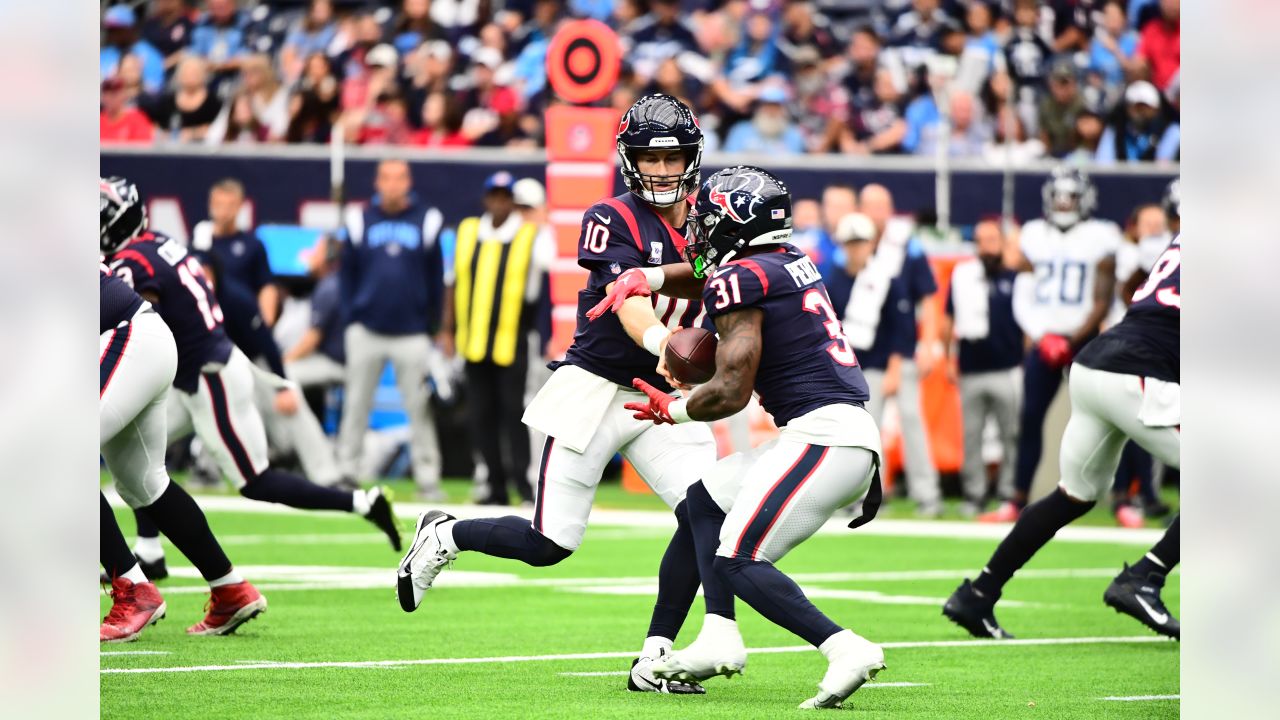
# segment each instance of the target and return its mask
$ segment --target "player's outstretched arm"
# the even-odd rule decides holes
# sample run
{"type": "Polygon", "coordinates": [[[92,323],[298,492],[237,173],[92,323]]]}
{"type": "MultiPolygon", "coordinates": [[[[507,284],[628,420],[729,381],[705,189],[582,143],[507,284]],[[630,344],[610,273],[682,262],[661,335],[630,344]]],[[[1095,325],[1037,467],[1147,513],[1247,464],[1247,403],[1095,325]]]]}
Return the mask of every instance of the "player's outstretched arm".
{"type": "Polygon", "coordinates": [[[624,272],[618,279],[605,287],[605,297],[585,313],[589,320],[594,320],[608,312],[619,312],[624,302],[631,297],[646,297],[659,290],[668,297],[691,299],[701,299],[705,279],[694,276],[693,267],[687,263],[676,263],[653,268],[631,268],[624,272]]]}

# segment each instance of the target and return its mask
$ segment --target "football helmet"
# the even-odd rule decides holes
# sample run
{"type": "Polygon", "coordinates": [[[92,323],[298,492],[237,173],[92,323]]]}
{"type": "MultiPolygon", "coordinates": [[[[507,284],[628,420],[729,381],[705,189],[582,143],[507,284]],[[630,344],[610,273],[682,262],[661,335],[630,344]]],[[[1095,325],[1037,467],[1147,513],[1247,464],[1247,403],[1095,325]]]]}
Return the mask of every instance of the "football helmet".
{"type": "Polygon", "coordinates": [[[1096,208],[1096,188],[1083,169],[1063,164],[1054,168],[1042,188],[1043,211],[1045,219],[1060,229],[1065,230],[1090,217],[1096,208]]]}
{"type": "Polygon", "coordinates": [[[731,260],[744,248],[779,244],[789,240],[792,233],[793,218],[791,194],[783,182],[763,169],[750,166],[734,166],[715,173],[703,184],[689,219],[690,242],[686,248],[686,259],[693,265],[696,275],[703,277],[708,270],[731,260]]]}
{"type": "Polygon", "coordinates": [[[1167,218],[1171,219],[1180,219],[1180,178],[1175,178],[1169,183],[1163,196],[1161,205],[1165,212],[1167,218]]]}
{"type": "Polygon", "coordinates": [[[146,210],[141,200],[136,186],[131,182],[121,177],[100,178],[100,252],[107,257],[119,250],[145,230],[148,222],[146,210]]]}
{"type": "Polygon", "coordinates": [[[623,116],[619,124],[616,138],[622,176],[628,189],[650,204],[659,207],[668,207],[682,201],[697,188],[700,178],[700,168],[704,144],[703,134],[690,108],[673,96],[656,93],[639,98],[623,116]],[[635,161],[635,154],[642,150],[673,148],[683,151],[686,161],[684,172],[677,176],[660,176],[640,173],[635,161]],[[676,189],[658,192],[651,189],[654,182],[677,182],[676,189]]]}

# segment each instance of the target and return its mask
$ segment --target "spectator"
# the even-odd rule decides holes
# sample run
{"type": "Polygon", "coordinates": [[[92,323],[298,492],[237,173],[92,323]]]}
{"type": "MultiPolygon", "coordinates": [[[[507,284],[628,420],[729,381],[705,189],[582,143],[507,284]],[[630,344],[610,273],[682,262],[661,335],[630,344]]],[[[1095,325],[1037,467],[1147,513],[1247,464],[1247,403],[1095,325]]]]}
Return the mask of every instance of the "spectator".
{"type": "Polygon", "coordinates": [[[136,17],[133,9],[126,5],[116,5],[107,9],[103,17],[103,26],[105,34],[100,52],[100,77],[104,80],[117,74],[123,59],[128,56],[136,56],[141,63],[143,89],[149,93],[158,93],[164,87],[166,66],[164,56],[146,40],[140,39],[136,17]]]}
{"type": "Polygon", "coordinates": [[[406,55],[425,42],[437,40],[446,40],[447,36],[443,29],[438,26],[430,14],[430,0],[402,0],[401,9],[393,23],[390,34],[392,44],[400,54],[406,55]]]}
{"type": "Polygon", "coordinates": [[[1045,156],[1045,144],[1037,138],[1028,138],[1023,124],[1019,116],[1010,108],[1002,108],[996,115],[995,137],[984,148],[983,156],[989,164],[999,167],[1012,166],[1018,167],[1025,166],[1045,156]]]}
{"type": "Polygon", "coordinates": [[[661,93],[673,96],[692,107],[696,103],[692,102],[697,97],[699,89],[696,80],[688,76],[682,71],[676,58],[668,58],[660,64],[651,82],[644,94],[661,93]]]}
{"type": "Polygon", "coordinates": [[[957,27],[955,21],[942,10],[940,0],[912,0],[912,9],[899,16],[890,34],[889,45],[897,62],[912,76],[919,70],[925,67],[940,48],[943,33],[949,28],[957,27]]]}
{"type": "Polygon", "coordinates": [[[467,147],[471,143],[461,131],[463,114],[461,108],[454,97],[442,91],[437,91],[428,95],[422,106],[422,118],[424,127],[413,134],[410,140],[411,144],[428,147],[467,147]]]}
{"type": "Polygon", "coordinates": [[[344,338],[347,363],[344,410],[339,435],[339,462],[346,476],[359,478],[360,461],[374,393],[386,362],[391,362],[411,428],[410,451],[415,482],[424,500],[439,501],[445,498],[440,488],[440,453],[424,378],[428,354],[435,352],[430,337],[433,333],[446,355],[452,355],[452,337],[441,329],[441,318],[453,315],[445,291],[445,274],[439,238],[443,215],[437,210],[421,204],[412,193],[412,180],[407,162],[384,159],[378,166],[375,183],[377,194],[362,212],[351,214],[340,262],[341,305],[349,316],[344,338]]]}
{"type": "Polygon", "coordinates": [[[481,15],[482,0],[432,0],[430,4],[430,13],[432,18],[451,40],[456,41],[471,32],[478,26],[481,15]]]}
{"type": "Polygon", "coordinates": [[[634,23],[631,37],[631,48],[627,55],[637,75],[646,80],[654,74],[662,60],[697,50],[698,45],[692,32],[680,17],[680,0],[652,0],[650,12],[646,16],[634,23]]]}
{"type": "Polygon", "coordinates": [[[1094,31],[1094,15],[1097,11],[1098,0],[1051,0],[1047,3],[1053,20],[1053,50],[1058,53],[1065,53],[1085,50],[1094,31]]]}
{"type": "Polygon", "coordinates": [[[1039,24],[1039,7],[1036,0],[1015,0],[1014,27],[1010,38],[1005,47],[1005,64],[1013,84],[1014,101],[1024,122],[1032,134],[1038,134],[1037,115],[1039,97],[1043,90],[1048,61],[1053,53],[1052,48],[1040,33],[1039,24]]]}
{"type": "Polygon", "coordinates": [[[1137,54],[1149,71],[1151,81],[1161,90],[1165,89],[1180,68],[1180,0],[1159,0],[1160,16],[1150,21],[1141,28],[1137,54]]]}
{"type": "MultiPolygon", "coordinates": [[[[609,18],[606,22],[625,41],[632,39],[637,31],[647,24],[647,11],[644,0],[616,0],[609,18]]],[[[703,28],[709,24],[704,22],[703,28]]]]}
{"type": "Polygon", "coordinates": [[[1053,63],[1049,78],[1049,91],[1040,101],[1038,119],[1041,141],[1053,157],[1063,157],[1073,149],[1075,118],[1083,109],[1084,105],[1080,92],[1074,63],[1069,58],[1061,58],[1053,63]]]}
{"type": "Polygon", "coordinates": [[[801,46],[796,51],[791,63],[793,68],[792,81],[795,94],[792,104],[797,116],[797,124],[806,139],[806,146],[809,152],[828,152],[838,149],[837,139],[833,136],[848,122],[849,102],[844,86],[830,78],[821,63],[819,52],[811,46],[801,46]]]}
{"type": "Polygon", "coordinates": [[[782,30],[777,39],[777,48],[791,68],[795,68],[798,64],[797,54],[804,48],[809,48],[816,52],[823,61],[829,60],[840,54],[840,47],[825,17],[816,14],[813,4],[808,0],[787,0],[782,15],[782,30]]]}
{"type": "Polygon", "coordinates": [[[397,69],[399,57],[397,52],[390,44],[382,43],[363,53],[361,67],[358,77],[348,77],[344,82],[342,100],[343,113],[342,122],[346,138],[351,142],[360,142],[366,125],[381,126],[384,121],[381,104],[397,90],[397,69]]]}
{"type": "Polygon", "coordinates": [[[821,244],[823,232],[821,220],[821,206],[816,200],[802,198],[794,200],[793,209],[793,227],[791,243],[810,257],[817,266],[821,266],[824,260],[821,244]]]}
{"type": "Polygon", "coordinates": [[[519,126],[519,98],[512,89],[497,82],[496,74],[503,62],[499,52],[492,48],[479,48],[473,56],[474,63],[471,72],[471,87],[461,93],[459,99],[460,105],[468,109],[463,119],[463,132],[474,145],[501,146],[522,138],[519,126]]]}
{"type": "Polygon", "coordinates": [[[280,62],[283,74],[287,82],[295,82],[302,73],[307,59],[314,54],[329,55],[337,37],[337,25],[334,20],[332,0],[311,0],[305,15],[295,21],[286,35],[280,54],[280,62]]]}
{"type": "Polygon", "coordinates": [[[101,87],[100,144],[149,144],[153,142],[155,129],[150,120],[139,110],[128,103],[124,81],[118,77],[110,77],[103,81],[101,87]]]}
{"type": "Polygon", "coordinates": [[[216,265],[226,279],[245,287],[256,297],[262,317],[268,326],[274,326],[279,314],[281,297],[269,264],[265,246],[253,231],[240,228],[240,220],[245,198],[244,186],[236,179],[226,178],[215,183],[209,193],[209,220],[200,223],[192,230],[192,249],[198,254],[216,257],[216,265]]]}
{"type": "Polygon", "coordinates": [[[738,87],[758,83],[781,70],[783,59],[777,48],[777,30],[770,16],[763,12],[753,12],[748,17],[743,37],[726,59],[723,72],[729,84],[738,87]]]}
{"type": "Polygon", "coordinates": [[[1089,70],[1099,73],[1106,87],[1113,88],[1124,87],[1127,78],[1135,77],[1142,71],[1142,61],[1137,57],[1138,35],[1127,24],[1123,0],[1107,0],[1102,9],[1102,23],[1096,27],[1089,48],[1089,70]]]}
{"type": "Polygon", "coordinates": [[[295,93],[290,99],[290,118],[286,138],[289,143],[323,143],[329,140],[332,124],[338,112],[338,81],[333,75],[328,57],[316,52],[307,58],[302,78],[297,84],[295,93]]]}
{"type": "MultiPolygon", "coordinates": [[[[369,54],[382,43],[383,29],[373,13],[363,13],[356,16],[351,23],[352,44],[335,59],[334,66],[337,74],[342,80],[341,107],[345,110],[363,107],[368,99],[370,78],[375,69],[369,62],[369,54]]],[[[392,61],[393,67],[398,60],[398,53],[392,61]]],[[[388,46],[386,47],[394,53],[394,48],[388,46]]],[[[371,94],[376,98],[377,92],[371,94]]],[[[385,55],[386,51],[378,51],[385,55]]]]}
{"type": "MultiPolygon", "coordinates": [[[[852,104],[871,104],[874,100],[874,88],[883,44],[881,38],[869,27],[857,29],[853,34],[848,50],[849,66],[844,83],[852,104]]],[[[896,83],[900,80],[905,84],[905,79],[894,77],[896,83]]]]}
{"type": "Polygon", "coordinates": [[[833,266],[844,264],[845,260],[843,248],[834,238],[840,221],[845,216],[857,211],[857,194],[852,185],[841,183],[833,183],[824,188],[820,204],[822,233],[817,238],[821,261],[818,265],[820,272],[825,276],[831,271],[833,266]]]}
{"type": "Polygon", "coordinates": [[[142,37],[165,58],[164,66],[167,70],[175,66],[182,56],[182,52],[190,44],[193,25],[190,13],[186,6],[186,0],[152,0],[149,4],[149,15],[142,25],[142,37]]]}
{"type": "Polygon", "coordinates": [[[168,128],[178,142],[205,142],[211,124],[217,119],[223,105],[210,89],[206,62],[199,57],[189,56],[180,62],[175,72],[175,90],[162,96],[148,112],[160,128],[168,128]]]}
{"type": "Polygon", "coordinates": [[[511,43],[514,50],[517,54],[524,50],[528,45],[536,43],[547,44],[554,33],[556,26],[564,16],[565,9],[563,0],[535,0],[531,17],[516,30],[511,36],[511,43]]]}
{"type": "Polygon", "coordinates": [[[732,127],[722,148],[723,152],[746,152],[762,154],[799,154],[805,151],[804,139],[799,129],[788,116],[786,105],[787,95],[785,90],[775,85],[762,90],[752,119],[740,121],[732,127]]]}
{"type": "Polygon", "coordinates": [[[237,0],[207,0],[207,11],[199,20],[193,29],[190,50],[193,54],[206,60],[213,72],[223,75],[238,70],[242,57],[248,53],[246,27],[248,18],[237,9],[237,0]]]}
{"type": "Polygon", "coordinates": [[[1179,154],[1180,126],[1161,110],[1161,95],[1150,82],[1140,80],[1129,85],[1124,94],[1124,103],[1115,109],[1099,142],[1096,160],[1101,163],[1108,163],[1157,160],[1166,161],[1177,160],[1179,154]]]}
{"type": "Polygon", "coordinates": [[[543,288],[542,279],[555,258],[555,248],[536,223],[526,222],[515,210],[513,190],[514,178],[504,170],[491,176],[485,183],[483,216],[464,219],[458,228],[454,270],[458,291],[467,293],[456,301],[457,352],[463,357],[470,395],[468,405],[472,440],[478,447],[488,470],[489,495],[482,503],[509,505],[508,482],[515,487],[524,503],[533,502],[533,490],[527,481],[530,458],[528,433],[522,422],[528,361],[528,334],[534,323],[534,307],[543,288]],[[473,260],[478,257],[496,257],[496,263],[481,263],[473,260]],[[491,316],[503,319],[491,324],[491,316]]]}
{"type": "Polygon", "coordinates": [[[998,72],[1002,72],[1004,67],[1004,57],[1000,43],[993,29],[994,20],[992,6],[985,0],[975,0],[968,5],[965,19],[966,33],[964,37],[964,46],[959,55],[959,64],[955,80],[957,86],[973,94],[979,93],[988,79],[998,72]]]}
{"type": "Polygon", "coordinates": [[[225,121],[225,142],[279,142],[285,138],[290,120],[288,91],[280,82],[267,55],[252,55],[245,58],[241,65],[241,85],[231,104],[231,111],[225,121]]]}
{"type": "Polygon", "coordinates": [[[452,70],[454,54],[449,44],[443,41],[429,41],[418,48],[406,59],[405,68],[406,81],[404,87],[406,97],[411,107],[422,107],[427,97],[432,93],[450,91],[449,82],[452,70]]]}
{"type": "Polygon", "coordinates": [[[1086,106],[1076,115],[1073,132],[1073,150],[1064,157],[1064,161],[1074,164],[1087,164],[1095,160],[1105,125],[1103,119],[1098,113],[1086,106]]]}
{"type": "Polygon", "coordinates": [[[974,227],[975,258],[957,264],[952,273],[942,333],[948,379],[959,386],[962,413],[963,461],[961,472],[964,501],[961,514],[971,518],[982,512],[987,496],[987,472],[982,450],[984,431],[988,423],[994,421],[1003,451],[997,483],[997,495],[1004,500],[1012,497],[1021,389],[1019,370],[1023,357],[1023,333],[1012,315],[1013,284],[1018,273],[1004,265],[1005,240],[996,220],[984,220],[974,227]]]}
{"type": "MultiPolygon", "coordinates": [[[[993,134],[990,120],[983,116],[972,95],[962,90],[956,89],[950,92],[949,103],[949,141],[947,145],[947,152],[950,157],[977,157],[982,155],[993,134]]],[[[915,154],[930,157],[936,153],[943,127],[941,121],[936,121],[921,128],[918,143],[914,149],[915,154]]]]}
{"type": "Polygon", "coordinates": [[[852,109],[852,116],[849,123],[841,129],[839,144],[842,152],[856,154],[888,154],[900,152],[906,133],[906,124],[900,104],[900,93],[891,71],[885,67],[877,71],[874,97],[869,104],[855,102],[852,109]]]}
{"type": "Polygon", "coordinates": [[[343,337],[345,320],[340,298],[338,267],[341,243],[327,236],[321,236],[307,256],[308,274],[317,281],[310,298],[310,319],[308,327],[296,344],[284,353],[283,358],[287,377],[299,384],[316,417],[324,417],[324,390],[333,385],[342,384],[345,375],[343,337]]]}
{"type": "Polygon", "coordinates": [[[408,106],[404,97],[394,91],[388,91],[379,96],[372,110],[364,115],[363,122],[358,131],[357,142],[363,145],[404,145],[412,142],[416,133],[410,122],[408,106]]]}

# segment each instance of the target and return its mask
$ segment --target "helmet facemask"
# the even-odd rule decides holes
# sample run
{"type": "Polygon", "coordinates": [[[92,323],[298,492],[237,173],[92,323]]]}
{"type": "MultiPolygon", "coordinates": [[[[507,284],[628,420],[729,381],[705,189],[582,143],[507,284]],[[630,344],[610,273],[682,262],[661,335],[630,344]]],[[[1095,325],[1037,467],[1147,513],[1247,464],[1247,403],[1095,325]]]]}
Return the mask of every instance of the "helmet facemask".
{"type": "Polygon", "coordinates": [[[700,182],[700,171],[703,143],[701,139],[696,145],[673,145],[649,148],[628,146],[619,141],[617,150],[622,163],[621,173],[629,190],[654,207],[670,207],[684,200],[697,189],[700,182]],[[650,149],[655,150],[674,149],[681,150],[686,162],[684,171],[678,175],[654,175],[640,172],[634,154],[650,149]],[[676,182],[676,187],[670,190],[656,191],[652,189],[654,184],[676,182]]]}

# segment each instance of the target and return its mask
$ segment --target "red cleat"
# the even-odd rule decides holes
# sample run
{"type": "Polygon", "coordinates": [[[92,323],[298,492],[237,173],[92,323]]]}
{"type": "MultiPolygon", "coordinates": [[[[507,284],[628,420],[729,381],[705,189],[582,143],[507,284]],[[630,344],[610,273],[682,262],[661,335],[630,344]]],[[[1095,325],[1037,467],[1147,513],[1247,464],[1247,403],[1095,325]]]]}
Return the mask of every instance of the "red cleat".
{"type": "Polygon", "coordinates": [[[153,583],[149,582],[135,584],[122,577],[117,577],[112,582],[110,594],[114,604],[100,627],[100,643],[121,643],[136,640],[146,626],[154,624],[164,617],[167,605],[153,583]]]}
{"type": "Polygon", "coordinates": [[[227,635],[232,633],[240,626],[267,609],[267,600],[248,581],[211,589],[211,597],[206,605],[207,616],[202,621],[188,628],[187,633],[193,635],[227,635]]]}
{"type": "Polygon", "coordinates": [[[978,515],[977,521],[983,523],[1007,523],[1016,522],[1020,514],[1020,510],[1016,505],[1011,502],[1004,502],[996,510],[978,515]]]}
{"type": "Polygon", "coordinates": [[[1122,505],[1116,510],[1115,515],[1116,520],[1119,525],[1125,528],[1134,529],[1145,527],[1145,515],[1141,510],[1130,505],[1122,505]]]}

